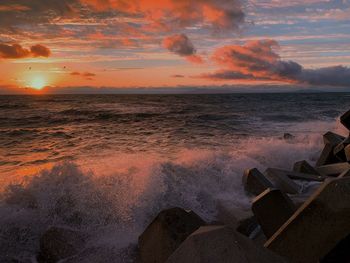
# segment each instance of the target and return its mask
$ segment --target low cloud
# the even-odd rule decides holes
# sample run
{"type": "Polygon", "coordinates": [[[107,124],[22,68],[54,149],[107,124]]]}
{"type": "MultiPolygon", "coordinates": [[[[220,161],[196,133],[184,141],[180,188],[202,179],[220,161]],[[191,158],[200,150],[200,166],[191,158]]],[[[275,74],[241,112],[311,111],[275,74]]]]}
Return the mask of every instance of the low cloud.
{"type": "Polygon", "coordinates": [[[73,76],[79,76],[87,80],[93,80],[93,79],[96,75],[95,73],[87,72],[83,72],[73,71],[75,72],[71,72],[70,75],[73,76]]]}
{"type": "Polygon", "coordinates": [[[6,44],[1,44],[0,42],[0,58],[5,59],[18,59],[32,57],[49,57],[51,54],[51,50],[46,47],[42,45],[35,45],[30,48],[25,48],[18,44],[14,44],[10,45],[6,44]]]}
{"type": "Polygon", "coordinates": [[[196,50],[194,46],[188,37],[184,34],[176,34],[178,35],[173,35],[168,37],[164,39],[163,44],[164,48],[168,49],[171,52],[180,56],[184,57],[189,61],[193,63],[203,63],[203,59],[198,55],[196,54],[196,50]]]}
{"type": "Polygon", "coordinates": [[[343,66],[337,66],[314,69],[308,69],[296,62],[282,60],[276,51],[280,47],[275,40],[265,40],[249,41],[244,45],[240,46],[236,45],[221,47],[214,52],[211,58],[221,69],[213,73],[203,74],[199,77],[216,80],[265,80],[303,84],[333,86],[350,86],[350,68],[343,66]]]}

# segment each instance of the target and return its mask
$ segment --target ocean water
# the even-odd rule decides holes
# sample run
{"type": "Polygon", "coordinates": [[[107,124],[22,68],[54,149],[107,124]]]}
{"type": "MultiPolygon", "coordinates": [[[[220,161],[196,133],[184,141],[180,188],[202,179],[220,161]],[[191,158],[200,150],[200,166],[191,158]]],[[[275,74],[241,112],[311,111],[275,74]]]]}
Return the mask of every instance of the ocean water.
{"type": "Polygon", "coordinates": [[[350,108],[350,93],[324,93],[312,94],[283,93],[277,94],[145,95],[54,95],[32,96],[0,96],[0,263],[13,258],[25,262],[35,262],[35,256],[38,252],[40,235],[51,225],[63,226],[82,231],[89,236],[84,252],[71,262],[133,262],[134,249],[139,235],[156,214],[162,209],[177,206],[193,210],[209,222],[217,220],[218,206],[229,203],[240,209],[249,209],[250,197],[242,191],[241,178],[244,169],[256,167],[262,170],[269,167],[291,168],[294,162],[304,159],[314,163],[322,148],[322,134],[330,130],[343,134],[348,133],[339,123],[339,116],[350,108]],[[288,140],[283,139],[284,132],[294,134],[294,139],[288,140]]]}

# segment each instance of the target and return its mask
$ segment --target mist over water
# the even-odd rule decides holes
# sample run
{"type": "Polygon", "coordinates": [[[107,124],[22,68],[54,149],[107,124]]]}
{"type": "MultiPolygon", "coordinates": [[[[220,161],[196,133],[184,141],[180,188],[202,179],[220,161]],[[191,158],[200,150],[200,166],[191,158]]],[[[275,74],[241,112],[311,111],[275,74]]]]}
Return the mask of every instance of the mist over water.
{"type": "Polygon", "coordinates": [[[249,198],[240,186],[243,169],[255,167],[263,170],[267,167],[291,168],[294,162],[304,159],[314,163],[322,147],[322,134],[329,130],[344,134],[344,130],[336,118],[350,106],[349,94],[329,93],[323,94],[242,94],[220,95],[115,95],[93,96],[74,95],[52,96],[0,96],[0,178],[2,185],[0,212],[0,260],[15,258],[32,263],[39,248],[38,238],[49,226],[58,225],[80,230],[89,235],[85,251],[71,262],[131,262],[138,236],[157,213],[162,209],[177,206],[193,210],[209,222],[216,220],[219,205],[226,202],[243,209],[249,208],[249,198]],[[282,138],[285,131],[293,134],[295,138],[287,141],[282,138]]]}

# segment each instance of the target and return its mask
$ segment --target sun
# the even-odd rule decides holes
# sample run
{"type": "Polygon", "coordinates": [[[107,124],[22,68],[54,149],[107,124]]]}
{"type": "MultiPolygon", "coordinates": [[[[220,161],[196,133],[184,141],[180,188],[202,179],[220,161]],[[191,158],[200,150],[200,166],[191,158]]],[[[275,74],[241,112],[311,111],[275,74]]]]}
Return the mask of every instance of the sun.
{"type": "Polygon", "coordinates": [[[31,81],[30,87],[31,87],[35,89],[40,90],[46,86],[47,86],[47,83],[44,77],[40,76],[38,76],[34,77],[31,81]]]}

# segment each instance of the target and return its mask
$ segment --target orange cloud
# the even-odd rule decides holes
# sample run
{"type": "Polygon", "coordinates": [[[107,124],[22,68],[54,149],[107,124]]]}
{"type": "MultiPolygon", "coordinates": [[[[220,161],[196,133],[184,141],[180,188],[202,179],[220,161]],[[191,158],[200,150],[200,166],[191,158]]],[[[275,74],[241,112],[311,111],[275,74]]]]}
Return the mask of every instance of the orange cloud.
{"type": "Polygon", "coordinates": [[[33,46],[29,49],[24,48],[20,45],[19,44],[15,44],[9,45],[0,43],[0,58],[7,59],[18,59],[30,57],[49,57],[51,53],[51,51],[46,47],[42,45],[35,45],[33,46]]]}
{"type": "Polygon", "coordinates": [[[211,27],[237,29],[244,19],[244,14],[239,0],[127,0],[80,0],[81,4],[85,4],[98,11],[105,11],[113,9],[130,15],[141,15],[149,21],[153,23],[153,26],[160,28],[175,27],[180,27],[182,28],[189,25],[209,23],[211,27]]]}
{"type": "Polygon", "coordinates": [[[203,63],[203,59],[198,55],[196,55],[196,50],[194,46],[188,37],[184,34],[180,34],[176,35],[170,36],[163,40],[163,46],[171,52],[184,57],[189,61],[193,63],[203,63]]]}
{"type": "Polygon", "coordinates": [[[245,45],[241,46],[235,45],[221,47],[214,52],[211,58],[215,62],[222,68],[214,73],[209,73],[200,75],[201,78],[216,80],[266,80],[315,85],[340,86],[350,86],[350,68],[341,65],[337,66],[314,69],[307,69],[293,61],[283,61],[275,51],[279,46],[276,41],[267,39],[267,40],[248,41],[245,45]]]}

